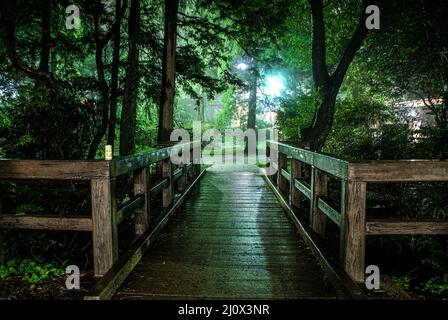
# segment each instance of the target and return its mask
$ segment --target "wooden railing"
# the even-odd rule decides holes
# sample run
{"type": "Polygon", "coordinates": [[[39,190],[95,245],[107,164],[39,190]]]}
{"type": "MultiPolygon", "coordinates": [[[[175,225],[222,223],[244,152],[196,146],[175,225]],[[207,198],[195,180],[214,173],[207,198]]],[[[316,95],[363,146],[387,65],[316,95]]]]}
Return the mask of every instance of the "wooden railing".
{"type": "Polygon", "coordinates": [[[268,141],[267,155],[272,155],[278,151],[271,164],[276,169],[276,173],[268,176],[272,183],[283,195],[288,194],[289,206],[298,208],[302,206],[301,201],[302,195],[310,200],[309,221],[312,228],[320,237],[325,237],[326,224],[329,219],[340,228],[340,263],[347,274],[356,282],[364,282],[365,272],[365,250],[366,236],[375,235],[413,235],[417,234],[432,235],[448,234],[448,220],[417,220],[405,221],[383,220],[366,220],[366,199],[368,183],[396,182],[448,181],[448,161],[434,160],[371,161],[367,162],[349,162],[326,155],[299,148],[283,143],[268,141]],[[336,210],[328,203],[328,175],[336,177],[340,180],[341,188],[340,209],[336,210]],[[311,184],[305,183],[303,165],[311,166],[311,184]],[[288,158],[291,162],[290,170],[286,169],[288,158]]]}
{"type": "Polygon", "coordinates": [[[92,232],[93,255],[94,271],[95,276],[100,277],[108,272],[118,257],[118,239],[117,232],[118,226],[126,216],[134,214],[135,235],[140,236],[148,230],[151,213],[151,199],[161,193],[163,209],[168,209],[174,206],[174,189],[177,181],[178,192],[182,193],[186,191],[187,187],[196,180],[200,172],[199,164],[193,164],[193,148],[197,148],[194,143],[189,143],[185,148],[191,152],[190,162],[174,167],[170,159],[172,149],[180,146],[174,146],[145,153],[116,158],[112,160],[78,161],[63,160],[58,161],[22,160],[0,160],[0,179],[67,180],[89,180],[91,187],[91,215],[86,216],[17,215],[0,213],[0,228],[85,231],[92,232]],[[134,196],[117,208],[116,193],[116,177],[133,173],[134,196]],[[162,176],[157,182],[150,185],[150,171],[148,167],[153,164],[160,164],[162,176]]]}

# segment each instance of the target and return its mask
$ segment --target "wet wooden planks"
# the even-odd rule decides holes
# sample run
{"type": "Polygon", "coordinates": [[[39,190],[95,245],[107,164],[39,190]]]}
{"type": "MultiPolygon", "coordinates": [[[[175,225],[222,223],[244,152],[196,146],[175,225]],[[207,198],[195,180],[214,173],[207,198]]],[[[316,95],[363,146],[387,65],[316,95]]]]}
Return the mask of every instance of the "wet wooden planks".
{"type": "Polygon", "coordinates": [[[198,190],[171,221],[165,232],[136,267],[116,295],[118,299],[289,299],[297,298],[337,298],[336,292],[278,204],[275,197],[253,167],[244,167],[237,170],[232,166],[216,166],[209,169],[198,190]]]}

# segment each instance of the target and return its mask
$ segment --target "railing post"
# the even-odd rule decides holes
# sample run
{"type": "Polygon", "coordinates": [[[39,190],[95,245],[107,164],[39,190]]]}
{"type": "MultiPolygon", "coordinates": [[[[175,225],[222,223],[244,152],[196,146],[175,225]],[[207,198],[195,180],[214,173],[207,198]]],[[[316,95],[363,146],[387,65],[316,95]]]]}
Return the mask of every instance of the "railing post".
{"type": "Polygon", "coordinates": [[[289,202],[290,206],[293,206],[297,208],[300,208],[301,197],[301,193],[295,186],[295,180],[298,179],[302,179],[302,164],[299,160],[292,158],[291,161],[291,176],[290,183],[289,202]]]}
{"type": "MultiPolygon", "coordinates": [[[[269,166],[271,167],[271,171],[273,171],[275,165],[276,166],[277,164],[277,170],[278,168],[278,163],[273,159],[272,154],[272,149],[270,145],[270,142],[268,142],[268,144],[266,148],[266,158],[269,158],[270,160],[269,166]]],[[[277,179],[278,169],[276,172],[268,176],[274,186],[275,185],[277,184],[277,179]]]]}
{"type": "Polygon", "coordinates": [[[194,181],[194,173],[193,171],[194,167],[193,162],[194,164],[194,156],[193,149],[191,149],[190,152],[190,159],[192,166],[187,171],[187,181],[188,185],[194,181]]]}
{"type": "Polygon", "coordinates": [[[366,213],[366,182],[358,182],[348,181],[343,189],[343,193],[345,190],[345,212],[342,223],[341,230],[341,242],[340,259],[344,269],[349,276],[356,282],[364,282],[365,247],[366,213]]]}
{"type": "Polygon", "coordinates": [[[150,176],[149,171],[149,167],[145,167],[134,171],[134,195],[143,195],[144,201],[140,209],[135,210],[135,232],[138,236],[142,234],[148,229],[150,220],[150,195],[149,180],[150,176]]]}
{"type": "Polygon", "coordinates": [[[164,188],[163,187],[162,196],[162,202],[163,208],[167,208],[171,205],[173,198],[173,173],[171,159],[167,158],[169,159],[162,160],[162,178],[167,178],[168,180],[168,186],[164,188]]]}
{"type": "Polygon", "coordinates": [[[311,187],[312,195],[311,199],[310,218],[310,222],[313,230],[321,236],[325,237],[327,218],[325,214],[321,212],[318,206],[318,198],[323,196],[327,196],[328,186],[328,177],[326,173],[312,166],[311,173],[311,187]]]}
{"type": "Polygon", "coordinates": [[[186,165],[183,163],[177,166],[182,169],[182,175],[179,177],[178,182],[178,190],[181,194],[182,193],[185,191],[187,183],[187,174],[186,165]]]}
{"type": "Polygon", "coordinates": [[[192,163],[193,181],[200,173],[200,169],[201,163],[200,165],[201,149],[201,145],[194,145],[192,151],[192,163]]]}
{"type": "Polygon", "coordinates": [[[278,164],[277,181],[278,189],[283,192],[287,192],[288,187],[287,184],[287,180],[282,174],[282,169],[287,169],[287,157],[285,154],[279,153],[278,158],[278,164]]]}
{"type": "Polygon", "coordinates": [[[91,179],[91,186],[92,210],[93,236],[94,275],[96,276],[103,276],[111,267],[118,256],[117,225],[116,218],[116,207],[115,188],[116,182],[114,178],[111,179],[91,179]]]}

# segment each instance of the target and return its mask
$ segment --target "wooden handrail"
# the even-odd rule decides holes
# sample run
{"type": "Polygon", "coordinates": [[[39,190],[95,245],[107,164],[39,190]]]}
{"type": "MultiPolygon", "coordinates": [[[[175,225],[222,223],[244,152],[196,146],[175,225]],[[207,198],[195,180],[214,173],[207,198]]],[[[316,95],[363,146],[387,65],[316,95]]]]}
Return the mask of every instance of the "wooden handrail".
{"type": "Polygon", "coordinates": [[[189,151],[195,147],[197,142],[193,141],[188,143],[181,144],[177,144],[172,146],[147,152],[114,158],[111,162],[110,177],[116,177],[133,171],[170,158],[172,150],[175,148],[189,147],[189,151]]]}
{"type": "Polygon", "coordinates": [[[53,230],[76,231],[92,231],[92,220],[90,216],[66,216],[36,215],[31,216],[8,214],[0,214],[0,228],[30,229],[37,230],[53,230]]]}
{"type": "Polygon", "coordinates": [[[424,235],[422,234],[431,235],[448,234],[448,220],[421,220],[405,221],[381,220],[367,221],[366,226],[366,235],[410,235],[415,234],[424,235]]]}
{"type": "Polygon", "coordinates": [[[109,161],[103,160],[88,161],[84,160],[0,160],[0,179],[77,180],[87,180],[91,183],[92,215],[88,217],[82,216],[63,216],[65,217],[42,215],[12,215],[0,214],[0,228],[41,229],[81,231],[91,231],[93,236],[94,270],[95,276],[102,276],[110,269],[118,257],[118,226],[126,216],[134,213],[135,219],[135,233],[137,237],[148,231],[151,211],[150,199],[161,193],[162,201],[164,210],[174,207],[174,192],[176,181],[180,194],[185,192],[187,183],[193,183],[200,173],[197,161],[193,164],[191,156],[190,163],[180,166],[174,170],[170,158],[172,151],[176,148],[187,150],[193,156],[193,149],[201,146],[196,142],[189,142],[147,152],[116,158],[109,161]],[[134,183],[134,197],[117,208],[117,204],[115,192],[116,182],[116,176],[133,173],[134,183]],[[149,166],[156,163],[160,164],[162,171],[162,177],[152,188],[149,183],[150,173],[149,166]]]}
{"type": "Polygon", "coordinates": [[[37,179],[42,180],[46,179],[53,180],[89,180],[97,178],[108,178],[110,175],[110,165],[109,161],[99,160],[92,161],[82,160],[26,160],[4,159],[0,159],[0,179],[37,179]]]}
{"type": "Polygon", "coordinates": [[[310,165],[317,167],[322,170],[337,177],[342,179],[346,179],[348,174],[348,168],[349,162],[344,160],[339,159],[331,156],[291,146],[285,143],[280,143],[269,139],[268,144],[269,148],[273,148],[276,147],[279,153],[288,156],[301,162],[310,165]]]}
{"type": "Polygon", "coordinates": [[[340,261],[347,274],[355,281],[362,282],[364,278],[365,239],[367,235],[377,235],[396,234],[401,235],[418,234],[433,235],[448,234],[448,220],[413,220],[409,221],[381,220],[367,221],[366,216],[367,183],[395,182],[448,181],[448,160],[413,160],[352,162],[275,141],[268,141],[268,156],[274,152],[278,152],[278,157],[270,157],[271,161],[270,165],[277,171],[269,177],[272,183],[282,194],[289,193],[289,206],[301,208],[301,197],[304,196],[311,200],[310,211],[310,223],[314,232],[325,238],[326,224],[329,219],[340,227],[340,261]],[[341,189],[340,210],[333,209],[326,199],[328,190],[327,175],[331,175],[341,180],[341,189]],[[306,183],[302,173],[303,164],[311,166],[311,187],[306,183]],[[286,169],[288,157],[292,163],[290,172],[286,169]]]}
{"type": "Polygon", "coordinates": [[[389,182],[422,181],[448,181],[448,161],[444,160],[400,160],[398,161],[385,161],[351,162],[349,165],[349,172],[348,179],[353,181],[374,182],[389,182]]]}
{"type": "Polygon", "coordinates": [[[190,150],[194,147],[195,141],[190,143],[180,144],[161,149],[157,149],[149,152],[140,153],[127,156],[117,157],[109,161],[103,160],[31,160],[9,159],[0,159],[0,179],[10,179],[61,180],[88,180],[106,178],[111,178],[123,175],[169,158],[173,149],[188,146],[190,150]]]}

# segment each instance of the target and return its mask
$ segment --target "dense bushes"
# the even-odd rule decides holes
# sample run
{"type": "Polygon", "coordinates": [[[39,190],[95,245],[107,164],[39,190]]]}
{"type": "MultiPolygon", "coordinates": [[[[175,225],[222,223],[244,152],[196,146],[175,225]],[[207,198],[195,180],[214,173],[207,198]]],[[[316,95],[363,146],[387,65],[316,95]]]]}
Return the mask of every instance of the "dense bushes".
{"type": "Polygon", "coordinates": [[[2,279],[13,276],[18,277],[27,283],[31,284],[35,284],[41,281],[49,279],[51,277],[57,277],[65,275],[65,270],[59,267],[52,263],[42,263],[25,259],[20,261],[12,260],[7,261],[6,263],[0,266],[0,279],[2,279]]]}
{"type": "Polygon", "coordinates": [[[333,129],[329,136],[325,145],[324,151],[342,158],[350,160],[404,159],[412,156],[412,144],[409,138],[410,132],[406,124],[401,123],[391,107],[383,103],[366,99],[352,100],[347,99],[337,103],[333,129]]]}
{"type": "Polygon", "coordinates": [[[83,99],[78,98],[74,95],[73,88],[68,88],[61,85],[56,92],[36,89],[34,83],[29,82],[21,87],[9,97],[3,97],[0,109],[0,154],[6,157],[29,159],[84,159],[94,132],[95,124],[98,116],[95,111],[97,106],[93,100],[83,99]]]}
{"type": "Polygon", "coordinates": [[[296,141],[300,140],[300,130],[305,127],[307,127],[312,120],[314,112],[314,107],[316,100],[316,96],[312,95],[305,95],[295,98],[283,99],[280,104],[280,108],[277,112],[276,124],[279,129],[282,140],[289,141],[296,141]]]}

